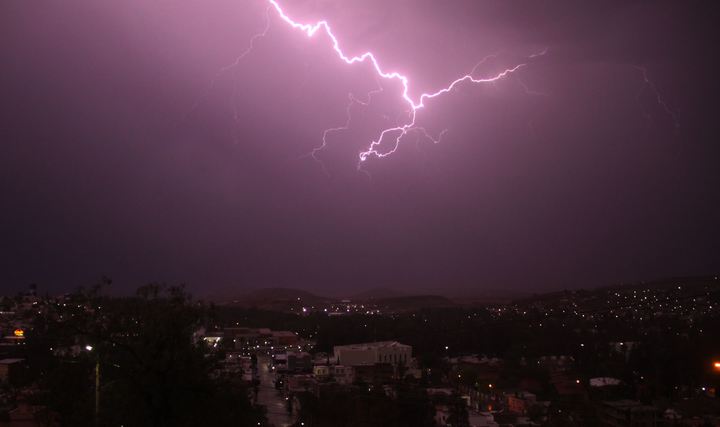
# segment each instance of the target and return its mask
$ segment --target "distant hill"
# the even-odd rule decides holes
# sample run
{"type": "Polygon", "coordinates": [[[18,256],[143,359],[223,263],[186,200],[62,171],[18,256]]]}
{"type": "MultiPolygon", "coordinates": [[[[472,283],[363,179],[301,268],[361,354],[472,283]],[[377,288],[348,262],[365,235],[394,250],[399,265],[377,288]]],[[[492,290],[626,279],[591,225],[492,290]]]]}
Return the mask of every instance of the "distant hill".
{"type": "Polygon", "coordinates": [[[598,287],[597,290],[633,289],[640,289],[644,288],[649,289],[665,290],[677,287],[679,285],[693,288],[696,287],[701,287],[708,283],[718,283],[719,277],[714,275],[710,276],[695,276],[675,277],[651,280],[617,284],[609,286],[598,287]]]}
{"type": "Polygon", "coordinates": [[[506,304],[516,300],[529,297],[531,294],[525,291],[507,290],[467,290],[453,293],[449,298],[459,305],[468,306],[482,306],[492,304],[506,304]]]}
{"type": "Polygon", "coordinates": [[[322,297],[303,290],[287,288],[266,288],[264,289],[252,290],[229,301],[227,304],[244,307],[253,307],[267,310],[284,311],[294,311],[296,312],[304,307],[309,307],[334,302],[333,298],[322,297]]]}
{"type": "Polygon", "coordinates": [[[256,300],[265,300],[270,299],[275,300],[298,299],[310,301],[319,300],[323,300],[324,298],[307,291],[289,288],[266,288],[249,291],[243,296],[245,299],[256,300]]]}
{"type": "MultiPolygon", "coordinates": [[[[249,291],[226,302],[226,305],[267,310],[299,313],[305,307],[322,306],[337,303],[337,299],[319,296],[304,290],[284,288],[268,288],[249,291]]],[[[398,312],[418,310],[424,308],[452,307],[457,305],[446,297],[434,295],[394,296],[401,293],[382,289],[375,289],[370,291],[359,294],[352,298],[353,303],[365,301],[370,302],[382,310],[398,312]]]]}
{"type": "Polygon", "coordinates": [[[373,301],[381,310],[398,312],[405,311],[412,311],[424,308],[432,308],[453,307],[458,305],[446,297],[435,295],[417,295],[415,296],[404,296],[378,299],[373,301]]]}
{"type": "MultiPolygon", "coordinates": [[[[526,298],[532,295],[530,292],[504,289],[469,289],[451,290],[443,289],[420,289],[414,292],[410,291],[400,291],[395,289],[384,287],[380,287],[367,290],[351,296],[350,299],[353,301],[377,303],[380,300],[411,298],[424,298],[433,297],[445,299],[444,304],[448,303],[463,306],[481,306],[491,304],[504,304],[519,299],[526,298]]],[[[433,304],[438,302],[436,299],[433,304]]]]}
{"type": "MultiPolygon", "coordinates": [[[[514,303],[526,303],[534,301],[548,301],[576,296],[610,292],[615,290],[642,289],[670,290],[682,286],[682,291],[690,294],[704,287],[707,283],[720,284],[719,276],[697,276],[695,277],[682,277],[618,284],[591,289],[570,289],[536,293],[506,289],[464,289],[454,290],[418,289],[422,294],[412,294],[386,287],[377,287],[353,295],[348,298],[354,303],[365,303],[386,312],[406,312],[426,308],[467,307],[514,303]]],[[[301,313],[303,308],[323,308],[340,303],[342,298],[321,296],[311,292],[299,289],[275,287],[259,289],[247,290],[240,294],[235,293],[232,297],[217,297],[211,300],[224,305],[248,308],[256,308],[273,311],[301,313]]]]}
{"type": "Polygon", "coordinates": [[[664,292],[671,291],[691,297],[695,294],[701,295],[705,293],[706,285],[716,286],[720,286],[720,277],[716,276],[694,276],[690,277],[682,277],[625,283],[616,284],[594,288],[586,289],[569,289],[535,294],[527,297],[515,300],[512,302],[521,303],[526,303],[544,301],[550,301],[581,296],[585,297],[596,296],[614,292],[626,292],[636,290],[645,290],[645,289],[664,292]]]}
{"type": "Polygon", "coordinates": [[[352,296],[349,298],[355,301],[366,301],[383,299],[392,298],[397,298],[406,296],[407,294],[401,292],[390,288],[382,287],[378,287],[376,288],[370,289],[359,293],[352,296]]]}

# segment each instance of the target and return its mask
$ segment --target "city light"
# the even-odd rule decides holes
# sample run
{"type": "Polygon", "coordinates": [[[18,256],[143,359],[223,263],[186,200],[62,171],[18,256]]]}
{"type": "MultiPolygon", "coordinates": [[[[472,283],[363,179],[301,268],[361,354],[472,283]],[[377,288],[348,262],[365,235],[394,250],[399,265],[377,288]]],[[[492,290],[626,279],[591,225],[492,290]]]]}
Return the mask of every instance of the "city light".
{"type": "Polygon", "coordinates": [[[87,351],[91,351],[93,350],[93,346],[89,345],[86,345],[85,348],[87,351]]]}
{"type": "Polygon", "coordinates": [[[716,371],[720,371],[720,361],[717,361],[713,363],[713,366],[716,371]]]}

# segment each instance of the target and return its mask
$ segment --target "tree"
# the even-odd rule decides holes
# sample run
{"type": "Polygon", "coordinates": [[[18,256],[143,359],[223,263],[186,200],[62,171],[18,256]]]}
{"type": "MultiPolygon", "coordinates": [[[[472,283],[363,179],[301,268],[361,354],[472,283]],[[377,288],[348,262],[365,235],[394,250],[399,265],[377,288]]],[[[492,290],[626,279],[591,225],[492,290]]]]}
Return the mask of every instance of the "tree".
{"type": "Polygon", "coordinates": [[[311,393],[298,393],[299,407],[298,421],[294,426],[331,427],[430,427],[435,425],[434,420],[435,411],[423,389],[401,386],[397,391],[397,397],[394,398],[386,395],[383,388],[364,384],[358,384],[351,388],[337,387],[328,386],[317,396],[311,393]]]}
{"type": "MultiPolygon", "coordinates": [[[[60,339],[88,346],[77,357],[58,357],[54,362],[46,364],[43,384],[49,391],[48,405],[59,411],[63,424],[81,426],[94,424],[94,387],[97,364],[100,376],[98,425],[151,426],[155,427],[208,425],[219,426],[253,426],[264,419],[264,412],[250,403],[247,389],[235,379],[216,375],[216,360],[199,344],[193,341],[193,334],[208,316],[207,306],[192,300],[182,287],[170,287],[154,284],[140,288],[134,298],[102,298],[98,292],[81,293],[73,297],[72,314],[61,308],[49,318],[58,320],[45,326],[44,332],[52,338],[37,336],[36,340],[48,346],[48,341],[60,339]]],[[[56,342],[55,346],[62,347],[63,342],[56,342]]]]}

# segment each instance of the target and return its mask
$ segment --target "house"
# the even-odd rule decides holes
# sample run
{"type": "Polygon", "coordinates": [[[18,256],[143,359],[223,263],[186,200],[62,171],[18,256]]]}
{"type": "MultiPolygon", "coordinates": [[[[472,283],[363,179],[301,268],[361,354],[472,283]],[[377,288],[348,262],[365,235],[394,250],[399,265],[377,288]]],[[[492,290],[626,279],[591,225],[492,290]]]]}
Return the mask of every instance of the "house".
{"type": "Polygon", "coordinates": [[[377,342],[339,346],[334,346],[334,354],[337,359],[339,364],[349,366],[372,365],[377,364],[406,365],[411,361],[412,347],[395,341],[386,341],[382,342],[377,342]]]}
{"type": "Polygon", "coordinates": [[[658,425],[658,411],[654,406],[644,405],[639,402],[630,400],[620,400],[616,401],[608,401],[602,402],[599,410],[600,420],[602,425],[610,427],[654,427],[658,425]]]}
{"type": "Polygon", "coordinates": [[[296,333],[289,331],[272,331],[271,341],[274,346],[281,346],[285,347],[290,346],[294,346],[299,345],[300,339],[296,333]]]}
{"type": "Polygon", "coordinates": [[[332,365],[324,364],[322,365],[315,365],[313,368],[313,373],[316,378],[323,379],[333,378],[338,384],[348,385],[354,383],[354,368],[342,365],[332,365]]]}
{"type": "Polygon", "coordinates": [[[287,370],[291,372],[310,372],[313,370],[312,359],[311,355],[306,352],[287,352],[287,370]]]}
{"type": "Polygon", "coordinates": [[[333,366],[332,375],[339,384],[352,384],[355,378],[354,369],[351,367],[340,365],[333,366]]]}
{"type": "Polygon", "coordinates": [[[507,395],[507,408],[509,412],[520,415],[526,415],[531,406],[537,403],[537,399],[535,394],[527,392],[515,392],[507,395]]]}
{"type": "Polygon", "coordinates": [[[386,383],[391,381],[397,377],[397,371],[394,366],[387,364],[377,364],[373,365],[362,365],[354,366],[353,368],[355,379],[368,383],[386,383]]]}

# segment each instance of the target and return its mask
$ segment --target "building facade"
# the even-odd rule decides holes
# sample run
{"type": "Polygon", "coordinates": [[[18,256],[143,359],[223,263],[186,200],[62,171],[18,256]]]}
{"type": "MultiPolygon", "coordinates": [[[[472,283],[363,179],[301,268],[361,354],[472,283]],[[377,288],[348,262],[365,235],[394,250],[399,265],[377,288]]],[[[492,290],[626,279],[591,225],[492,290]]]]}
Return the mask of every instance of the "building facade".
{"type": "Polygon", "coordinates": [[[337,346],[334,347],[334,354],[338,364],[348,366],[359,366],[379,364],[406,365],[410,363],[412,355],[412,347],[395,341],[378,342],[337,346]]]}

